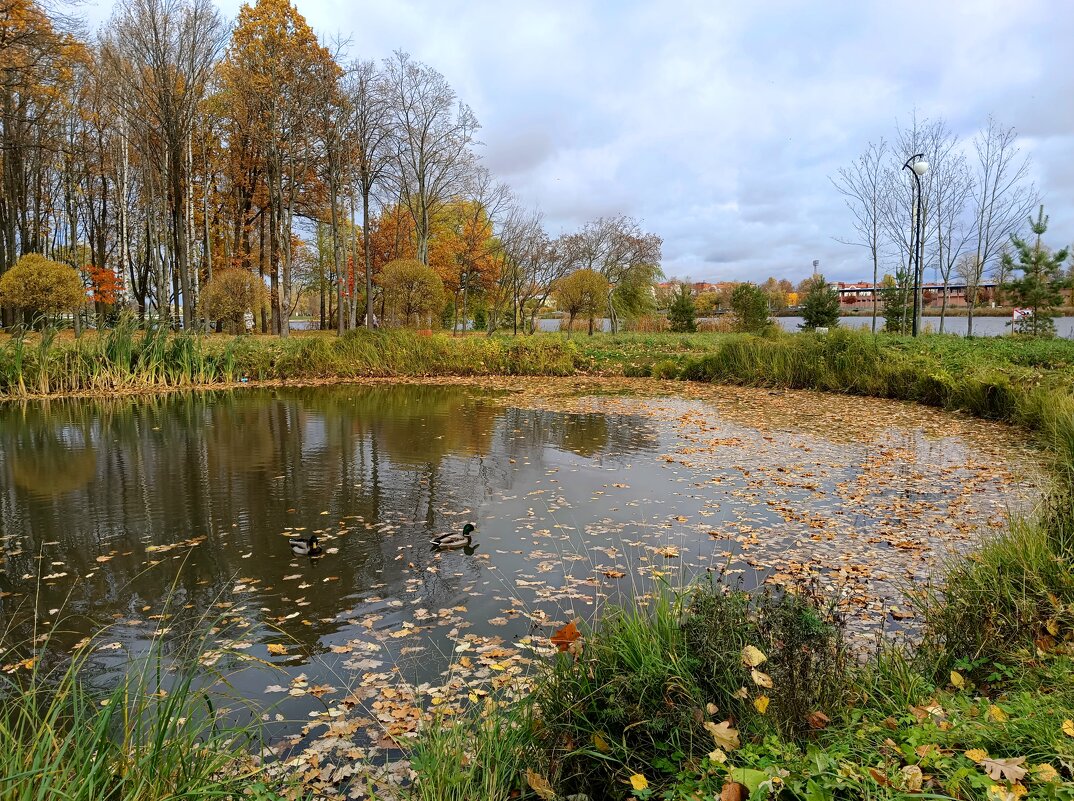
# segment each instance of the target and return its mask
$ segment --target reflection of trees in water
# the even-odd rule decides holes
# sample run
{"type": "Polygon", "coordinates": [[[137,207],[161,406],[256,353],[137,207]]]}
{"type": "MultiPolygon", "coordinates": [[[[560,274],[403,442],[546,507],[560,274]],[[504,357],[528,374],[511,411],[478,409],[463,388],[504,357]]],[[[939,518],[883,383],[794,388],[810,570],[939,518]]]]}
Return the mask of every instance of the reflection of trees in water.
{"type": "Polygon", "coordinates": [[[645,421],[631,417],[610,422],[600,414],[570,415],[503,408],[468,387],[403,386],[234,391],[7,407],[0,416],[0,532],[7,559],[5,580],[38,572],[38,552],[70,577],[43,588],[43,608],[62,606],[74,576],[94,575],[76,586],[67,609],[106,618],[112,614],[143,618],[142,606],[155,606],[171,592],[173,608],[200,611],[253,597],[242,615],[272,621],[298,610],[300,617],[287,625],[290,633],[310,645],[339,626],[332,618],[367,593],[401,593],[407,581],[430,606],[452,604],[480,575],[479,562],[453,555],[437,560],[426,546],[427,534],[462,526],[462,510],[476,509],[495,491],[511,483],[510,459],[548,445],[584,456],[615,455],[655,445],[656,435],[645,421]],[[291,557],[284,534],[287,528],[326,532],[324,545],[341,549],[317,562],[291,557]],[[158,550],[194,538],[204,538],[183,563],[186,549],[158,550]],[[256,588],[252,596],[232,594],[236,579],[256,588]],[[380,529],[384,521],[400,526],[395,532],[380,529]]]}
{"type": "Polygon", "coordinates": [[[538,447],[550,446],[585,457],[603,456],[613,458],[656,447],[658,439],[655,427],[643,417],[632,415],[611,416],[600,413],[565,413],[540,410],[511,408],[507,410],[503,435],[509,449],[528,450],[538,447]]]}

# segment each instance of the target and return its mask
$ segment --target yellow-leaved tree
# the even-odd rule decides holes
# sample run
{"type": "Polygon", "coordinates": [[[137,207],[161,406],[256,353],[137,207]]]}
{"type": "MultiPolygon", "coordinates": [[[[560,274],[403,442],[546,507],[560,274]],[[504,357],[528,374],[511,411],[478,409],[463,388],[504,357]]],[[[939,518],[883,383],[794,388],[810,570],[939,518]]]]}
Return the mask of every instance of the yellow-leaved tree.
{"type": "Polygon", "coordinates": [[[58,314],[78,312],[87,301],[87,295],[78,272],[68,265],[48,259],[40,254],[26,254],[14,266],[0,277],[0,306],[6,306],[28,313],[36,322],[58,314]]]}

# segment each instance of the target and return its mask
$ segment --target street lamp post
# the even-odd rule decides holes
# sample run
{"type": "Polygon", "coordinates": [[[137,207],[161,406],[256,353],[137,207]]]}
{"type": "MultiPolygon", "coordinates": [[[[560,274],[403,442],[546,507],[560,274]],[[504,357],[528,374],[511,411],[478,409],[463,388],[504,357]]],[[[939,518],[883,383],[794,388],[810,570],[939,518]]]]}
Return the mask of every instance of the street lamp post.
{"type": "Polygon", "coordinates": [[[903,168],[910,170],[914,180],[914,196],[912,208],[912,220],[910,261],[913,269],[913,307],[912,336],[917,338],[919,326],[921,265],[923,252],[921,229],[922,225],[920,209],[922,197],[921,186],[921,177],[927,172],[929,165],[924,159],[924,154],[919,153],[912,156],[905,162],[903,168]]]}

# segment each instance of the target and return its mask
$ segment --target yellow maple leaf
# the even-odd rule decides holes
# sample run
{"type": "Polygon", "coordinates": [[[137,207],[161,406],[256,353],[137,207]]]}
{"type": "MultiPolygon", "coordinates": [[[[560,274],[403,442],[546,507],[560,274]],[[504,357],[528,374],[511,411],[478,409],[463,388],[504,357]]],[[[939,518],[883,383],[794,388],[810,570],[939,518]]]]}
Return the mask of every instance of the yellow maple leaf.
{"type": "Polygon", "coordinates": [[[752,667],[757,667],[768,659],[764,653],[754,646],[748,645],[742,649],[742,659],[745,665],[752,667]]]}
{"type": "Polygon", "coordinates": [[[1066,719],[1062,724],[1061,728],[1063,733],[1071,737],[1074,737],[1074,720],[1066,719]]]}
{"type": "Polygon", "coordinates": [[[630,776],[629,780],[632,787],[635,791],[639,791],[647,789],[649,784],[645,776],[639,773],[636,773],[630,776]]]}
{"type": "Polygon", "coordinates": [[[759,713],[765,714],[770,702],[769,696],[762,695],[755,698],[753,704],[759,713]]]}

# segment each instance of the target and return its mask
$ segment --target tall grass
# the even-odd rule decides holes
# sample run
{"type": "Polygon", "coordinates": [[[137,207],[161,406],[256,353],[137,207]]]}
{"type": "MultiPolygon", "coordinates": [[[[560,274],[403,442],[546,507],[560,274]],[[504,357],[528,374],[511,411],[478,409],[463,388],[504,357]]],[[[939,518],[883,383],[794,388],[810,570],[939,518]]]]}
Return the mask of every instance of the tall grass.
{"type": "MultiPolygon", "coordinates": [[[[0,676],[0,797],[7,801],[167,801],[174,799],[252,799],[263,801],[280,798],[249,751],[261,742],[257,715],[250,714],[253,724],[228,723],[230,697],[224,677],[210,675],[200,662],[210,648],[208,625],[184,641],[166,643],[158,636],[147,655],[126,665],[122,677],[108,690],[95,689],[87,676],[92,674],[92,659],[108,630],[78,647],[70,658],[57,663],[51,636],[37,643],[23,663],[10,665],[0,676]]],[[[23,650],[17,645],[4,652],[6,659],[23,650]]]]}
{"type": "Polygon", "coordinates": [[[340,338],[321,336],[297,336],[289,338],[221,337],[190,333],[173,334],[161,326],[142,332],[130,321],[124,321],[106,333],[60,341],[51,330],[37,336],[36,347],[29,347],[30,337],[21,333],[0,346],[0,398],[214,385],[240,380],[289,380],[402,376],[472,375],[569,375],[575,371],[575,345],[552,337],[519,338],[455,337],[444,334],[421,336],[409,331],[353,331],[340,338]]]}

